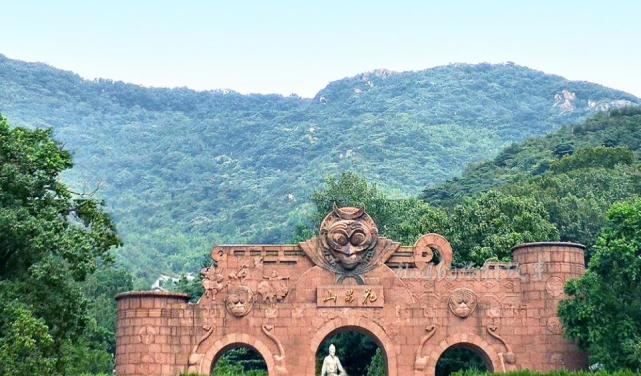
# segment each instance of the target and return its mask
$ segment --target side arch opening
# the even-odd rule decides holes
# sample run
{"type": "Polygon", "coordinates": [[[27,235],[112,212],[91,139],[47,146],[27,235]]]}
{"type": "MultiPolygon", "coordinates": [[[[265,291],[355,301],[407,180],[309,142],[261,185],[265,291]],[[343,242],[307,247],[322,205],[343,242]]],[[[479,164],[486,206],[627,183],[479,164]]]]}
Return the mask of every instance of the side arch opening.
{"type": "Polygon", "coordinates": [[[470,370],[475,370],[483,372],[494,372],[491,357],[480,347],[470,343],[457,343],[446,348],[439,357],[436,363],[435,376],[448,376],[457,371],[470,370]]]}
{"type": "Polygon", "coordinates": [[[267,375],[274,375],[275,367],[273,355],[265,344],[253,336],[246,334],[227,334],[210,345],[205,353],[201,356],[196,356],[199,354],[193,354],[193,359],[190,358],[190,363],[189,372],[205,375],[210,374],[221,357],[227,350],[239,347],[247,347],[258,353],[266,363],[267,375]]]}
{"type": "Polygon", "coordinates": [[[259,351],[249,345],[242,343],[231,343],[219,350],[212,361],[209,374],[215,376],[226,376],[230,375],[247,376],[268,376],[268,370],[267,363],[259,351]]]}

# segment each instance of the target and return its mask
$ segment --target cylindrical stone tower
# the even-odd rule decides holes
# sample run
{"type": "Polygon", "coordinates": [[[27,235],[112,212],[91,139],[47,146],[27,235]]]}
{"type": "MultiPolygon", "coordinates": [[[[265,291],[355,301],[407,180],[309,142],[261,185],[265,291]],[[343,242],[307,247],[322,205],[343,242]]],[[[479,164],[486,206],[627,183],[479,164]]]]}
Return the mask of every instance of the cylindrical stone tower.
{"type": "Polygon", "coordinates": [[[568,280],[580,277],[585,273],[584,246],[579,244],[570,243],[550,242],[520,244],[512,249],[513,253],[513,261],[519,264],[521,280],[522,301],[527,304],[527,326],[525,335],[529,338],[527,359],[522,359],[522,367],[544,371],[564,368],[571,369],[583,369],[586,365],[585,357],[574,344],[563,337],[563,328],[557,313],[558,303],[565,298],[564,285],[568,280]]]}
{"type": "Polygon", "coordinates": [[[115,297],[118,303],[116,362],[116,374],[120,376],[129,375],[177,375],[184,371],[193,345],[193,306],[187,303],[191,296],[184,294],[153,291],[138,291],[119,294],[115,297]]]}

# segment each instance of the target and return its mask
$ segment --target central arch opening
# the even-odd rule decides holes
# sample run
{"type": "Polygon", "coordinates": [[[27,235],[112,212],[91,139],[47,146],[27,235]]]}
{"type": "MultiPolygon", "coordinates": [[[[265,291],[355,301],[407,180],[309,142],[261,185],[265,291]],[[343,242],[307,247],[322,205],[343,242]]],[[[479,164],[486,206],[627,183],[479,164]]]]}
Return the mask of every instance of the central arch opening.
{"type": "Polygon", "coordinates": [[[436,365],[436,376],[448,376],[457,371],[472,370],[483,372],[493,372],[492,365],[488,355],[479,347],[471,344],[461,343],[449,347],[442,353],[436,365]]]}
{"type": "Polygon", "coordinates": [[[212,364],[210,375],[215,376],[268,376],[267,365],[263,357],[252,346],[242,344],[232,344],[222,349],[216,356],[212,364]]]}
{"type": "MultiPolygon", "coordinates": [[[[326,358],[329,354],[330,350],[330,345],[334,344],[335,350],[335,354],[348,376],[384,376],[388,375],[387,356],[383,347],[379,340],[372,334],[362,328],[354,327],[343,327],[337,329],[326,336],[321,343],[316,352],[316,375],[320,375],[326,358]]],[[[329,362],[334,361],[330,359],[329,362]]]]}

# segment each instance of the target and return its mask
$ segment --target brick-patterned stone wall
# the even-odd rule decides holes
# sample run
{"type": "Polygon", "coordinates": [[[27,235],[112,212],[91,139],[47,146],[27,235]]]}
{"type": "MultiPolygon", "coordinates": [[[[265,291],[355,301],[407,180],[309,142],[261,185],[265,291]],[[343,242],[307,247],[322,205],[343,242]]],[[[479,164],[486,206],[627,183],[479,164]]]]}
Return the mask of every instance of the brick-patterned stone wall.
{"type": "Polygon", "coordinates": [[[120,294],[116,297],[118,305],[116,362],[116,375],[177,375],[185,369],[193,343],[194,307],[187,304],[190,295],[162,292],[132,292],[120,294]]]}
{"type": "Polygon", "coordinates": [[[585,265],[583,247],[577,244],[567,243],[534,243],[517,246],[513,250],[513,260],[519,264],[522,281],[522,300],[528,303],[528,317],[527,328],[528,340],[527,345],[528,351],[522,358],[523,367],[545,371],[568,367],[585,362],[585,358],[574,345],[568,343],[563,337],[563,329],[557,314],[558,303],[565,298],[563,287],[567,280],[580,277],[585,273],[585,265]]]}
{"type": "Polygon", "coordinates": [[[197,304],[188,304],[186,295],[154,292],[135,292],[118,295],[117,375],[175,375],[187,371],[208,375],[217,358],[232,345],[247,345],[259,352],[265,360],[270,375],[315,375],[315,353],[323,340],[342,330],[356,330],[371,336],[384,350],[389,376],[422,375],[433,376],[439,358],[449,347],[462,346],[474,349],[486,359],[489,368],[496,372],[524,369],[544,370],[585,367],[585,357],[573,344],[564,339],[556,309],[563,296],[563,283],[584,273],[583,246],[567,243],[540,243],[520,245],[513,249],[514,263],[487,263],[480,269],[451,270],[452,250],[446,239],[437,234],[427,234],[412,247],[404,247],[388,239],[380,238],[372,243],[364,262],[353,269],[340,269],[326,247],[327,243],[316,238],[297,245],[269,246],[262,245],[218,246],[211,253],[218,267],[203,270],[205,294],[197,304]]]}

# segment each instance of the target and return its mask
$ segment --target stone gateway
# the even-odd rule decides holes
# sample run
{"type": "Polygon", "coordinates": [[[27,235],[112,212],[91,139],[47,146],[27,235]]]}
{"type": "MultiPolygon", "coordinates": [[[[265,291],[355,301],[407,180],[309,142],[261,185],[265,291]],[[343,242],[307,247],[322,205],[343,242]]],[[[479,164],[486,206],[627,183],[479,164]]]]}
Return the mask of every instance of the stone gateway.
{"type": "Polygon", "coordinates": [[[296,245],[231,245],[214,247],[212,257],[216,266],[202,270],[204,294],[198,303],[190,305],[188,295],[157,291],[129,292],[118,295],[118,319],[116,369],[118,375],[174,375],[189,372],[208,375],[219,356],[231,347],[240,345],[252,348],[265,358],[269,375],[314,375],[317,349],[325,339],[343,330],[354,330],[371,336],[383,351],[389,376],[433,376],[440,355],[452,347],[467,347],[481,355],[490,371],[499,372],[524,369],[544,371],[564,368],[575,369],[585,368],[586,358],[574,344],[564,339],[562,325],[556,313],[559,301],[564,298],[563,283],[584,274],[584,246],[568,243],[532,243],[513,247],[513,263],[488,262],[479,269],[452,269],[452,248],[445,238],[436,234],[423,235],[414,246],[408,247],[380,236],[376,224],[362,208],[336,208],[323,220],[318,237],[296,245]]]}

